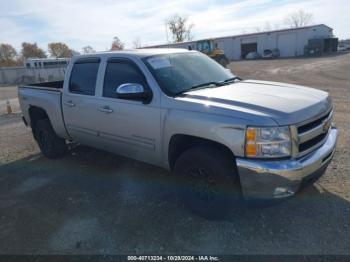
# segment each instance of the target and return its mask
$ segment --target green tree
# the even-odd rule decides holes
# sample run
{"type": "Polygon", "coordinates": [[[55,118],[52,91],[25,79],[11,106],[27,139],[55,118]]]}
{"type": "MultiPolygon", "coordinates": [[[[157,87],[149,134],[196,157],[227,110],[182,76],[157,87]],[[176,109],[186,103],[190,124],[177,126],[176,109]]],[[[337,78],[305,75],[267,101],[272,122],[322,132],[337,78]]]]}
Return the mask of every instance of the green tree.
{"type": "Polygon", "coordinates": [[[65,43],[59,42],[48,43],[48,50],[51,57],[61,58],[66,57],[72,57],[72,51],[65,43]]]}
{"type": "Polygon", "coordinates": [[[22,45],[22,49],[21,51],[22,57],[26,59],[31,57],[36,58],[45,58],[47,57],[43,49],[39,48],[36,43],[31,43],[23,42],[22,45]]]}
{"type": "Polygon", "coordinates": [[[17,65],[16,59],[17,55],[17,52],[14,47],[9,44],[7,44],[3,43],[5,44],[0,44],[0,66],[5,67],[9,66],[13,66],[17,65]]]}

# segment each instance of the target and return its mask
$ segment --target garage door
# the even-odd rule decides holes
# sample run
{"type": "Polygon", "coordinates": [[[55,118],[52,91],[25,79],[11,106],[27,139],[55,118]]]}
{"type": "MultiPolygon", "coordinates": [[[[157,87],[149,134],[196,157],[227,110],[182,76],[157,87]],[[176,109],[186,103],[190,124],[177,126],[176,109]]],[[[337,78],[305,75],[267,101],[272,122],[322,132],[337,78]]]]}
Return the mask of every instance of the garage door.
{"type": "Polygon", "coordinates": [[[282,34],[278,35],[278,45],[277,45],[280,51],[280,56],[283,57],[288,57],[295,56],[297,55],[296,44],[296,34],[292,33],[287,33],[289,34],[282,34]]]}
{"type": "Polygon", "coordinates": [[[241,47],[241,57],[244,59],[248,53],[253,52],[257,52],[257,43],[247,43],[243,44],[242,42],[241,47]]]}

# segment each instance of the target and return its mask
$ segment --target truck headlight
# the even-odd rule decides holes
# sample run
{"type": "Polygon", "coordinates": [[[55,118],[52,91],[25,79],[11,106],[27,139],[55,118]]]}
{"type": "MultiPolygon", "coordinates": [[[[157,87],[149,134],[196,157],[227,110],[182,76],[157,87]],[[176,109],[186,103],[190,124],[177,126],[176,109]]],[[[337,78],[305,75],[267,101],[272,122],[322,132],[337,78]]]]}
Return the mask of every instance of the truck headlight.
{"type": "Polygon", "coordinates": [[[281,127],[265,127],[261,128],[255,127],[248,127],[246,131],[246,135],[245,152],[246,157],[259,158],[274,158],[287,157],[291,155],[291,141],[290,130],[288,126],[281,127]]]}

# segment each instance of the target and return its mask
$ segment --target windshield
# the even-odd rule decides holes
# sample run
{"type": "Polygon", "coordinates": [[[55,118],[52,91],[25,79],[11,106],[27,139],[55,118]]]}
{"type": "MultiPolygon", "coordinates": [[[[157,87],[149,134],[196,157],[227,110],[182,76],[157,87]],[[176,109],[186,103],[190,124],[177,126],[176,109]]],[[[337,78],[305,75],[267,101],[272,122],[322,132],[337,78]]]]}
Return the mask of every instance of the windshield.
{"type": "Polygon", "coordinates": [[[187,52],[185,53],[179,53],[159,55],[144,58],[144,61],[155,77],[161,87],[166,94],[173,96],[187,91],[194,87],[204,85],[207,83],[223,82],[234,77],[232,73],[210,58],[203,54],[198,52],[187,52]]]}

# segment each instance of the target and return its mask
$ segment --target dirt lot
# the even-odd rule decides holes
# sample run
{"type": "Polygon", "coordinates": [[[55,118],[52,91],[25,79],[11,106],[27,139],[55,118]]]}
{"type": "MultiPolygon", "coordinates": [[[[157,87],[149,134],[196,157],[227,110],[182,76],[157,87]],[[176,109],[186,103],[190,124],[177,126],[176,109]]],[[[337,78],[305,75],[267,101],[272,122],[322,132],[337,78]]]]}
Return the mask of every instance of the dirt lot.
{"type": "MultiPolygon", "coordinates": [[[[334,160],[321,180],[292,199],[278,205],[263,209],[242,209],[237,212],[232,211],[227,220],[214,222],[195,216],[185,209],[177,198],[172,185],[172,179],[166,171],[144,164],[81,146],[72,149],[64,159],[53,161],[42,158],[28,128],[25,128],[18,113],[0,117],[0,253],[15,254],[41,253],[70,254],[177,254],[185,253],[234,254],[350,254],[350,134],[350,54],[322,58],[235,62],[230,65],[235,73],[245,79],[252,78],[302,84],[329,91],[333,99],[335,108],[335,121],[340,130],[338,147],[334,160]]],[[[0,102],[11,97],[16,105],[16,88],[0,88],[0,102]]]]}

